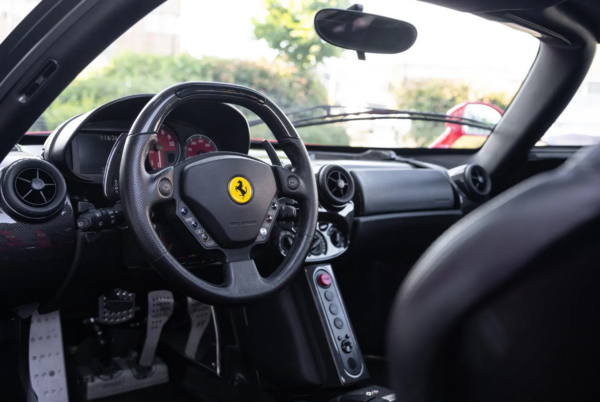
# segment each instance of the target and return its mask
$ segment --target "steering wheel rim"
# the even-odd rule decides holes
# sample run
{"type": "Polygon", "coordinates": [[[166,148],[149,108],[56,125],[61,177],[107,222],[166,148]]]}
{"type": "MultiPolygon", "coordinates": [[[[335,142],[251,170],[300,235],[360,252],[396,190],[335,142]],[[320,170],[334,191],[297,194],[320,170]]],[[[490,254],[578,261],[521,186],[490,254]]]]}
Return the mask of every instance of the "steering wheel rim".
{"type": "MultiPolygon", "coordinates": [[[[173,286],[194,299],[216,305],[237,305],[250,303],[279,291],[291,281],[303,264],[309,251],[317,223],[318,201],[316,182],[306,148],[292,125],[280,109],[265,96],[249,88],[230,84],[199,82],[190,82],[175,85],[166,89],[151,99],[138,116],[126,138],[120,168],[121,199],[126,218],[148,262],[173,286]],[[263,188],[267,193],[276,187],[275,198],[288,197],[298,201],[300,209],[296,239],[287,255],[276,270],[267,278],[260,277],[249,251],[256,243],[249,243],[254,228],[244,228],[248,234],[238,242],[231,239],[242,232],[215,220],[212,227],[222,240],[230,243],[227,248],[219,247],[226,255],[224,267],[224,285],[214,285],[198,278],[183,267],[168,251],[153,228],[150,217],[153,209],[162,204],[175,200],[176,209],[184,201],[197,206],[194,212],[198,211],[208,199],[191,190],[190,180],[197,180],[194,172],[202,170],[201,161],[206,165],[221,163],[232,163],[234,157],[239,166],[256,172],[254,178],[262,183],[255,191],[259,194],[263,188]],[[158,130],[169,113],[183,103],[199,100],[223,102],[242,106],[252,111],[265,122],[294,166],[293,171],[277,166],[272,166],[246,155],[219,152],[220,159],[210,154],[203,155],[190,163],[183,162],[173,167],[168,167],[156,172],[146,172],[145,162],[149,149],[156,140],[158,130]],[[273,180],[272,184],[265,167],[259,164],[267,165],[273,180]],[[170,194],[165,189],[160,187],[170,182],[170,194]],[[240,244],[244,247],[228,247],[240,244]]],[[[252,212],[254,217],[265,204],[267,196],[249,202],[253,207],[236,206],[232,211],[244,214],[252,212]]],[[[217,183],[214,197],[221,197],[220,186],[224,183],[217,183]]],[[[263,222],[253,219],[244,222],[263,222]]]]}

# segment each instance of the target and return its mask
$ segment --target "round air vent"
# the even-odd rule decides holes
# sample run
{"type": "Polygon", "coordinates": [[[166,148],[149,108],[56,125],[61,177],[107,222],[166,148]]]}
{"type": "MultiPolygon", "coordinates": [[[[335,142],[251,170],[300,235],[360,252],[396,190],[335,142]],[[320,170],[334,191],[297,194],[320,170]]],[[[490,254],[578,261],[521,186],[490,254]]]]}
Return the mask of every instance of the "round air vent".
{"type": "Polygon", "coordinates": [[[17,197],[23,202],[29,205],[40,207],[46,206],[51,203],[56,195],[56,183],[52,176],[45,171],[39,168],[30,168],[22,171],[17,175],[14,184],[17,197]]]}
{"type": "Polygon", "coordinates": [[[334,165],[326,165],[321,168],[317,178],[319,194],[319,198],[323,206],[328,209],[336,209],[343,208],[345,204],[352,200],[355,191],[355,187],[353,179],[349,172],[340,166],[334,165]]]}
{"type": "Polygon", "coordinates": [[[37,159],[21,159],[6,167],[2,173],[2,193],[5,203],[15,212],[24,217],[36,219],[41,219],[51,216],[63,207],[66,196],[66,186],[63,178],[59,171],[52,165],[45,161],[37,159]]]}
{"type": "Polygon", "coordinates": [[[491,178],[485,169],[478,165],[472,164],[453,169],[450,173],[453,180],[469,199],[476,201],[478,201],[488,196],[491,191],[491,178]]]}
{"type": "Polygon", "coordinates": [[[491,189],[491,181],[487,171],[478,165],[469,165],[466,170],[465,173],[466,178],[468,181],[467,185],[470,187],[473,192],[481,196],[487,196],[491,189]]]}

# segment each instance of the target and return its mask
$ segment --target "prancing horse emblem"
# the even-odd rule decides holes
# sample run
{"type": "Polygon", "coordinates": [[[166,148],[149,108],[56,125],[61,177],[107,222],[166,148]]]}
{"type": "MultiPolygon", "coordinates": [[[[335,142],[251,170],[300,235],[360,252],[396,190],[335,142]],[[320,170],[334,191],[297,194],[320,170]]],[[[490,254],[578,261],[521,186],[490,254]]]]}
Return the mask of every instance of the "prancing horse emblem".
{"type": "Polygon", "coordinates": [[[240,180],[238,180],[237,185],[235,189],[240,195],[243,200],[247,192],[247,187],[244,187],[243,182],[240,180]]]}
{"type": "Polygon", "coordinates": [[[245,178],[241,176],[235,176],[229,181],[228,188],[229,196],[235,203],[240,204],[245,204],[250,201],[253,195],[253,189],[249,181],[245,178]]]}

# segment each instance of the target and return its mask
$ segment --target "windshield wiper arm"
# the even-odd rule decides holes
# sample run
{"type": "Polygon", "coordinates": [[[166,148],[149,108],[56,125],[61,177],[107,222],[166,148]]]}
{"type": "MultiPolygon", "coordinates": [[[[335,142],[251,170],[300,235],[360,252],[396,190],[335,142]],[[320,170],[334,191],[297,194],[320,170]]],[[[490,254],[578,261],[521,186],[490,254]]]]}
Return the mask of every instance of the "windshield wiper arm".
{"type": "MultiPolygon", "coordinates": [[[[494,125],[488,124],[472,119],[444,114],[380,108],[363,108],[359,111],[339,113],[331,113],[331,109],[350,109],[342,106],[319,105],[317,106],[287,113],[288,117],[317,110],[324,110],[326,114],[296,119],[291,119],[292,124],[297,128],[310,126],[330,124],[349,121],[394,119],[405,120],[418,120],[457,124],[480,128],[486,130],[493,131],[494,125]]],[[[262,124],[262,120],[255,120],[248,123],[251,126],[262,124]]]]}

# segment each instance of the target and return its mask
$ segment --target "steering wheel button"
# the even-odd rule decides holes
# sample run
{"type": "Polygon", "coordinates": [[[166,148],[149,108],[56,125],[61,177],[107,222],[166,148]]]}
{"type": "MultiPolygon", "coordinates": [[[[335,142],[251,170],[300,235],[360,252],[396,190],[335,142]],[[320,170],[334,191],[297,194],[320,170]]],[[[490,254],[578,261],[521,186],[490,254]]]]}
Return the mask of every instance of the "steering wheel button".
{"type": "Polygon", "coordinates": [[[322,287],[327,288],[331,285],[332,281],[331,277],[329,274],[325,273],[321,273],[318,277],[318,284],[322,287]]]}
{"type": "Polygon", "coordinates": [[[266,228],[262,227],[264,228],[261,228],[259,232],[261,236],[266,236],[268,232],[266,228]]]}
{"type": "Polygon", "coordinates": [[[273,221],[273,217],[271,215],[267,215],[266,217],[266,221],[267,223],[271,223],[273,221]]]}
{"type": "Polygon", "coordinates": [[[191,225],[191,227],[195,229],[195,227],[196,229],[199,225],[197,221],[192,221],[190,225],[191,225]]]}
{"type": "Polygon", "coordinates": [[[159,192],[164,196],[170,196],[172,193],[173,187],[172,189],[172,184],[170,180],[166,178],[164,178],[159,181],[159,192]]]}
{"type": "Polygon", "coordinates": [[[180,213],[183,215],[187,215],[188,213],[188,209],[186,207],[182,207],[180,210],[180,213]]]}
{"type": "Polygon", "coordinates": [[[202,233],[201,236],[201,240],[205,242],[207,242],[209,240],[209,236],[205,233],[202,233]]]}
{"type": "Polygon", "coordinates": [[[300,182],[297,176],[292,175],[287,178],[287,185],[288,189],[293,190],[294,190],[298,189],[300,182]]]}

